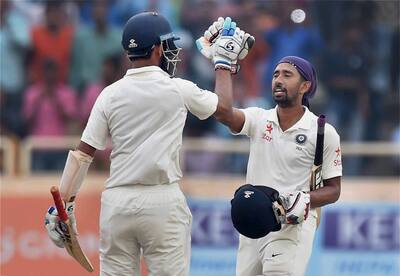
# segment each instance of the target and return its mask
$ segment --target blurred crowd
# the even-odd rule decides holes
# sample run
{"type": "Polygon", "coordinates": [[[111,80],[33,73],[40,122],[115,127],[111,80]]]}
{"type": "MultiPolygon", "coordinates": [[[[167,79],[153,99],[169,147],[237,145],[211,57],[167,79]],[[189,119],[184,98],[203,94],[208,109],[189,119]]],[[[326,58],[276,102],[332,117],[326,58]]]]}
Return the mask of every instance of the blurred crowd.
{"type": "MultiPolygon", "coordinates": [[[[28,136],[56,136],[79,135],[84,127],[96,98],[104,87],[122,77],[130,65],[121,46],[121,32],[125,22],[134,14],[143,11],[157,11],[167,17],[176,33],[181,38],[178,42],[182,50],[177,76],[194,81],[200,88],[213,90],[214,74],[212,65],[196,50],[194,42],[214,20],[221,16],[231,16],[239,26],[256,37],[255,47],[243,62],[241,70],[234,78],[235,106],[240,107],[257,106],[267,108],[274,107],[271,96],[271,77],[276,63],[282,56],[297,55],[312,61],[316,68],[319,82],[316,97],[311,100],[311,110],[317,114],[324,113],[340,134],[342,141],[400,141],[399,101],[400,91],[400,60],[399,1],[315,1],[297,0],[289,1],[253,0],[76,0],[26,0],[20,1],[2,0],[0,19],[0,84],[1,134],[22,139],[28,136]],[[291,12],[296,9],[303,9],[306,14],[305,20],[299,23],[292,21],[291,12]]],[[[186,169],[196,171],[211,171],[222,165],[233,172],[243,173],[246,169],[246,157],[233,155],[226,157],[210,154],[189,155],[186,169]]],[[[189,115],[184,135],[190,137],[221,137],[235,139],[226,128],[211,119],[200,121],[189,115]]],[[[33,169],[40,170],[61,169],[67,153],[63,152],[38,152],[34,154],[33,169]]],[[[367,173],[371,166],[379,166],[378,162],[371,162],[367,158],[351,157],[345,164],[345,172],[350,175],[367,173]]],[[[107,153],[99,157],[98,168],[107,167],[107,153]]]]}

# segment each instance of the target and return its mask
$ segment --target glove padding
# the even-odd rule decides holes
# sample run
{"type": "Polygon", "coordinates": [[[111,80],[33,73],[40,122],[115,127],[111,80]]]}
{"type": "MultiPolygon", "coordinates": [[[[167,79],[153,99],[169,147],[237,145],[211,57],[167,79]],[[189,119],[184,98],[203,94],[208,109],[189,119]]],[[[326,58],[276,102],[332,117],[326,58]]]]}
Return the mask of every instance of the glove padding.
{"type": "Polygon", "coordinates": [[[210,59],[212,58],[215,65],[221,66],[231,70],[233,73],[237,73],[239,68],[237,64],[237,59],[241,60],[245,58],[252,47],[255,41],[254,37],[236,27],[236,23],[229,17],[225,19],[220,17],[205,31],[204,36],[196,40],[196,45],[198,49],[206,58],[210,59]]]}
{"type": "MultiPolygon", "coordinates": [[[[63,248],[65,239],[64,234],[60,226],[60,221],[57,210],[54,206],[50,206],[46,213],[45,218],[45,226],[48,233],[49,237],[57,247],[63,248]]],[[[75,202],[67,202],[65,208],[67,213],[70,220],[72,224],[73,229],[76,234],[78,234],[74,212],[75,206],[75,202]]]]}
{"type": "Polygon", "coordinates": [[[307,219],[309,211],[310,205],[310,194],[303,192],[298,192],[295,194],[281,195],[280,197],[283,206],[286,212],[286,224],[298,224],[302,222],[307,219]]]}
{"type": "Polygon", "coordinates": [[[217,21],[213,22],[213,24],[205,31],[203,36],[196,40],[196,45],[198,49],[201,53],[204,56],[208,59],[211,59],[213,55],[212,50],[212,45],[220,35],[222,31],[225,19],[221,17],[219,17],[217,21]]]}

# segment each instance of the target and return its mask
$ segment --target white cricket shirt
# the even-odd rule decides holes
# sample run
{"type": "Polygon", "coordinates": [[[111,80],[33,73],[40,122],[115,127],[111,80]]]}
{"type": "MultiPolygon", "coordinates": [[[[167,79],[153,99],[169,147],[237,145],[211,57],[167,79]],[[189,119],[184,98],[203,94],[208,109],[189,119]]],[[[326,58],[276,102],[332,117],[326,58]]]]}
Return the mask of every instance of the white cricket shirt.
{"type": "Polygon", "coordinates": [[[112,146],[110,175],[106,183],[106,188],[123,185],[140,184],[147,184],[152,185],[173,183],[179,181],[182,175],[179,163],[179,153],[182,143],[182,134],[188,110],[200,119],[206,119],[216,111],[218,100],[217,94],[198,88],[194,83],[178,78],[170,78],[169,75],[156,66],[149,66],[140,68],[129,69],[123,78],[107,87],[102,91],[93,107],[81,140],[99,150],[105,149],[108,136],[111,135],[112,146]]]}
{"type": "MultiPolygon", "coordinates": [[[[256,185],[263,185],[271,187],[282,193],[286,193],[298,191],[309,191],[309,182],[315,153],[317,132],[317,121],[318,117],[312,113],[305,107],[305,112],[300,120],[290,128],[283,132],[280,128],[277,113],[277,106],[273,109],[267,110],[253,107],[241,110],[245,113],[245,121],[242,131],[236,135],[246,135],[250,137],[250,152],[247,171],[246,183],[256,185]]],[[[340,140],[339,136],[334,128],[330,124],[326,123],[325,128],[323,161],[322,172],[323,179],[327,179],[343,175],[342,174],[340,140]]]]}

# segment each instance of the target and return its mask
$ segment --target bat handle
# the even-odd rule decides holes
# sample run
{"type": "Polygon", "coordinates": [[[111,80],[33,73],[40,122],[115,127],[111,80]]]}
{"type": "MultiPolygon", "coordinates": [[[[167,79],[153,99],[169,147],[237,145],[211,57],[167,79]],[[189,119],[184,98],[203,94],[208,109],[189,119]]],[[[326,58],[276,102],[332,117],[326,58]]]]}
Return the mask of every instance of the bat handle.
{"type": "Polygon", "coordinates": [[[68,220],[68,216],[65,210],[63,200],[61,199],[61,195],[57,186],[52,186],[50,190],[51,194],[52,194],[53,198],[58,214],[58,215],[62,221],[66,222],[68,220]]]}
{"type": "Polygon", "coordinates": [[[322,114],[319,116],[317,123],[318,121],[318,126],[319,128],[324,127],[326,120],[326,116],[322,114]]]}

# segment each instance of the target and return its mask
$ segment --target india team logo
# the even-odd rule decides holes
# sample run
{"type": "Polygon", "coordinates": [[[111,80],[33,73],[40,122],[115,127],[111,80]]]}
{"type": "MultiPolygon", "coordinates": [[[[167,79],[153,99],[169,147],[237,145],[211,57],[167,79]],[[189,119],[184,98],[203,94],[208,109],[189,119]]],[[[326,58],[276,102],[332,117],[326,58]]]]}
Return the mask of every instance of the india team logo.
{"type": "Polygon", "coordinates": [[[298,134],[297,136],[296,134],[295,141],[296,143],[300,145],[303,145],[307,140],[307,136],[304,134],[298,134]]]}

